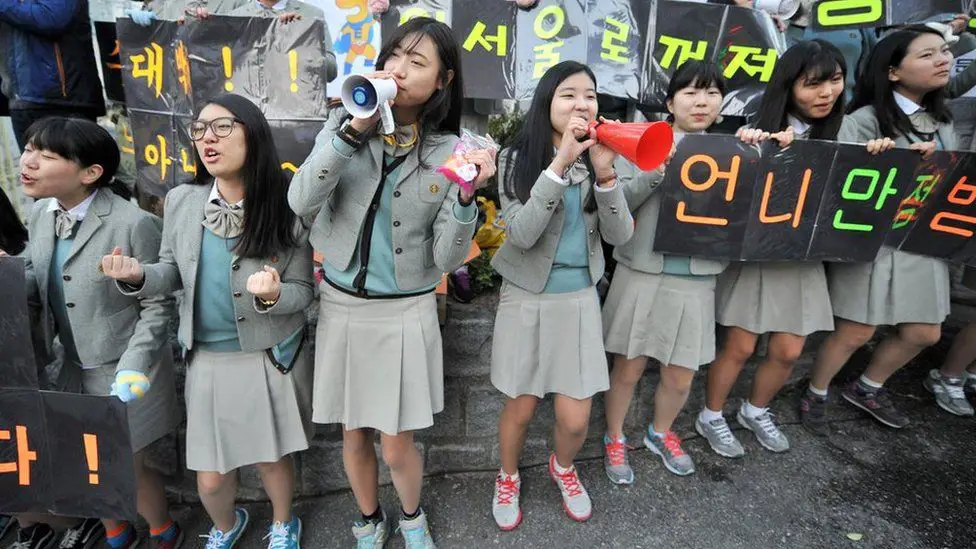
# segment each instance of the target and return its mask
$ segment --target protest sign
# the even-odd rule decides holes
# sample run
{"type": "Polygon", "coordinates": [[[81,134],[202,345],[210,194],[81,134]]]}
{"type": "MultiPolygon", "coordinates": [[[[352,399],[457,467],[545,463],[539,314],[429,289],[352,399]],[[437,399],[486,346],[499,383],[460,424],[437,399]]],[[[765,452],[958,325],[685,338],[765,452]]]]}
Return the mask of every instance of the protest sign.
{"type": "Polygon", "coordinates": [[[850,28],[891,26],[932,21],[950,21],[956,14],[969,12],[969,0],[820,0],[814,8],[812,23],[815,29],[834,30],[850,28]]]}

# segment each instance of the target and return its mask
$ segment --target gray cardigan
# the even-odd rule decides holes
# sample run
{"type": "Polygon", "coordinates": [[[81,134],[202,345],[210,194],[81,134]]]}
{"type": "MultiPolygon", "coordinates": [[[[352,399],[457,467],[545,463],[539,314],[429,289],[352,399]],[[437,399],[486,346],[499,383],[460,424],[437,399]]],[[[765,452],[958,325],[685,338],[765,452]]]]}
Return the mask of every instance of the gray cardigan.
{"type": "MultiPolygon", "coordinates": [[[[304,325],[306,321],[305,310],[312,300],[314,288],[313,277],[312,251],[307,242],[307,231],[302,228],[296,230],[298,243],[296,247],[279,251],[271,257],[255,258],[239,258],[235,253],[229,274],[234,300],[237,329],[241,347],[244,352],[265,350],[282,341],[304,325]],[[280,298],[271,308],[259,307],[255,298],[246,289],[246,281],[250,275],[263,270],[264,264],[278,269],[281,280],[280,298]]],[[[212,185],[183,184],[167,193],[164,209],[164,225],[158,263],[143,265],[145,280],[143,285],[137,292],[126,292],[124,286],[118,285],[123,292],[142,297],[169,294],[182,289],[184,294],[180,304],[179,340],[186,349],[191,349],[193,344],[195,286],[202,245],[204,210],[212,185]]]]}
{"type": "MultiPolygon", "coordinates": [[[[395,278],[398,286],[405,293],[437,284],[444,273],[450,272],[462,265],[470,248],[476,225],[476,219],[466,222],[457,219],[454,212],[459,187],[434,170],[451,156],[458,138],[448,133],[426,136],[423,151],[426,168],[421,166],[417,146],[411,151],[399,169],[399,179],[393,185],[392,216],[395,278]]],[[[384,155],[381,137],[375,135],[349,158],[336,151],[332,141],[347,114],[344,109],[335,107],[318,136],[312,152],[294,176],[288,194],[289,205],[297,214],[310,222],[312,244],[335,269],[342,271],[349,267],[360,240],[370,204],[379,186],[384,155]]]]}
{"type": "MultiPolygon", "coordinates": [[[[504,186],[508,150],[500,153],[498,171],[499,191],[506,236],[505,242],[493,257],[491,265],[504,279],[531,292],[541,293],[547,283],[562,232],[565,216],[562,200],[566,186],[555,181],[544,173],[540,174],[526,203],[507,197],[504,186]]],[[[626,161],[618,160],[615,166],[618,176],[617,185],[605,192],[596,192],[591,181],[581,182],[580,205],[586,204],[590,194],[595,192],[597,211],[583,213],[586,228],[590,278],[595,283],[603,276],[605,265],[600,238],[612,245],[622,245],[630,239],[634,231],[634,223],[624,196],[624,180],[629,172],[622,166],[626,161]]]]}
{"type": "MultiPolygon", "coordinates": [[[[130,370],[146,373],[157,362],[168,339],[168,323],[173,310],[173,299],[167,295],[158,295],[145,298],[121,295],[100,271],[101,259],[116,247],[122,248],[124,254],[137,258],[141,263],[157,261],[161,235],[161,221],[105,188],[97,192],[78,230],[72,248],[63,265],[62,282],[67,311],[79,358],[85,366],[103,365],[117,362],[115,371],[130,370]]],[[[47,210],[54,198],[47,198],[35,203],[30,214],[28,225],[30,240],[24,253],[29,301],[41,303],[39,327],[48,346],[52,340],[54,331],[48,293],[51,262],[55,247],[55,213],[47,210]]]]}

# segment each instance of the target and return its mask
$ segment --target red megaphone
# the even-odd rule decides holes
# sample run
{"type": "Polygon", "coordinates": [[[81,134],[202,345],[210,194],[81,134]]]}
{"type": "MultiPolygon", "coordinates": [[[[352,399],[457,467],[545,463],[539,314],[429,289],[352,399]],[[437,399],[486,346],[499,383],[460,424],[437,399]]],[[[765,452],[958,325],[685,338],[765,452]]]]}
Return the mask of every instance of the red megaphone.
{"type": "Polygon", "coordinates": [[[644,171],[650,171],[661,165],[667,158],[670,153],[673,143],[673,132],[670,125],[665,122],[650,122],[648,123],[594,123],[597,141],[613,150],[644,171]]]}

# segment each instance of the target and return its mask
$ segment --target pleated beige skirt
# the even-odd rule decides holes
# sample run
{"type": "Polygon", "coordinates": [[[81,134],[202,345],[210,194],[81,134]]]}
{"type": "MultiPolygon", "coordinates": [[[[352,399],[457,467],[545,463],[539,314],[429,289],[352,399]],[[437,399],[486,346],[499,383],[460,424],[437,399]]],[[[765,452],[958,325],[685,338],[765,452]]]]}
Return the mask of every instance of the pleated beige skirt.
{"type": "MultiPolygon", "coordinates": [[[[147,394],[140,399],[127,403],[127,414],[132,448],[134,453],[141,451],[154,442],[174,431],[180,422],[181,416],[177,400],[172,353],[168,345],[159,352],[160,357],[157,362],[147,373],[150,383],[150,388],[147,394]]],[[[117,362],[83,370],[78,364],[65,363],[59,375],[58,386],[61,390],[99,396],[109,396],[114,381],[117,362]]]]}
{"type": "Polygon", "coordinates": [[[873,263],[833,263],[828,266],[829,289],[834,312],[837,317],[874,326],[914,323],[937,324],[943,322],[950,312],[950,277],[947,263],[942,260],[885,248],[873,263]]]}
{"type": "Polygon", "coordinates": [[[577,399],[586,399],[609,388],[608,366],[604,346],[599,298],[594,285],[575,292],[556,294],[535,294],[508,282],[503,282],[494,328],[491,367],[491,381],[498,390],[512,398],[522,395],[534,395],[541,398],[550,393],[563,395],[577,399]]]}
{"type": "Polygon", "coordinates": [[[394,299],[363,299],[343,293],[322,282],[316,341],[313,418],[316,423],[342,423],[346,429],[372,428],[391,435],[430,427],[434,423],[433,415],[443,410],[443,350],[434,294],[394,299]]]}
{"type": "Polygon", "coordinates": [[[311,370],[307,351],[302,349],[290,374],[283,374],[274,367],[264,352],[240,352],[220,353],[198,350],[193,352],[188,369],[185,389],[187,412],[186,457],[188,470],[210,471],[224,474],[246,465],[275,462],[288,455],[308,448],[313,429],[310,419],[311,404],[309,375],[311,370]]]}
{"type": "Polygon", "coordinates": [[[755,334],[781,332],[804,336],[819,331],[829,331],[834,329],[833,316],[823,263],[819,262],[741,262],[732,264],[718,278],[716,294],[717,310],[717,321],[720,325],[739,327],[755,334]]]}
{"type": "Polygon", "coordinates": [[[643,273],[618,263],[603,310],[603,324],[606,351],[630,358],[641,356],[650,357],[665,365],[673,365],[697,371],[700,365],[709,363],[715,358],[715,298],[716,276],[689,277],[643,273]]]}

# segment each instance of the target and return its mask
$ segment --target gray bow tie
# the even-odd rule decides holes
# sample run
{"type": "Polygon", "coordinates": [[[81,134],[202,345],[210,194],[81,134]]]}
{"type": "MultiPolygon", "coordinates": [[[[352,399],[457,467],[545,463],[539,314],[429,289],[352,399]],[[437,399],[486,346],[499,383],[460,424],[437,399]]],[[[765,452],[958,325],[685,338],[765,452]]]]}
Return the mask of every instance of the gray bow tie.
{"type": "Polygon", "coordinates": [[[570,167],[567,171],[566,178],[571,185],[581,184],[589,179],[590,174],[585,164],[581,159],[577,159],[570,167]]]}
{"type": "Polygon", "coordinates": [[[203,226],[211,230],[214,234],[223,238],[234,238],[239,237],[243,229],[244,213],[242,207],[235,205],[225,206],[218,201],[214,200],[207,203],[205,207],[205,218],[202,222],[203,226]]]}
{"type": "Polygon", "coordinates": [[[75,216],[62,208],[55,211],[55,233],[59,239],[71,239],[78,220],[75,216]]]}
{"type": "Polygon", "coordinates": [[[923,111],[919,111],[909,116],[910,121],[917,132],[924,134],[933,134],[937,132],[939,126],[938,121],[934,119],[930,113],[923,111]]]}

